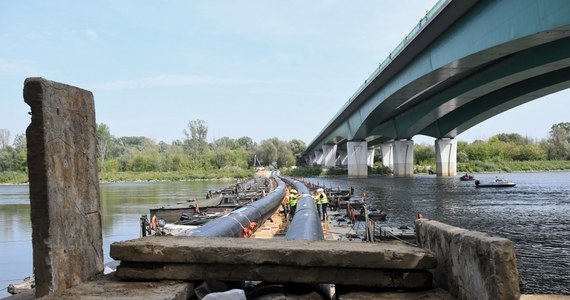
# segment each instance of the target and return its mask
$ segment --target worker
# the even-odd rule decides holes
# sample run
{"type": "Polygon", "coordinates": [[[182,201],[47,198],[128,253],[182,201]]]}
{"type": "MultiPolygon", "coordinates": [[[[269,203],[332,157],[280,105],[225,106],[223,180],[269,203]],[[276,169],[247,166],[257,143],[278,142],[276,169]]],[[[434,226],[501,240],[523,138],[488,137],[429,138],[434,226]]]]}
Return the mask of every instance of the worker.
{"type": "Polygon", "coordinates": [[[322,207],[319,196],[320,194],[318,191],[323,189],[320,189],[319,187],[313,196],[315,205],[316,205],[317,209],[317,211],[321,220],[323,219],[322,212],[322,207]]]}
{"type": "Polygon", "coordinates": [[[285,190],[285,195],[282,201],[281,206],[282,206],[283,212],[285,219],[287,219],[287,216],[290,210],[289,202],[289,198],[290,192],[288,186],[285,190]]]}
{"type": "Polygon", "coordinates": [[[328,204],[328,199],[326,195],[326,194],[322,188],[318,188],[320,189],[317,189],[317,197],[320,203],[322,212],[321,214],[320,212],[321,220],[324,221],[326,220],[328,204]]]}
{"type": "Polygon", "coordinates": [[[299,197],[297,190],[293,189],[290,192],[289,198],[289,202],[290,210],[291,217],[295,217],[294,216],[296,209],[297,204],[299,197]]]}

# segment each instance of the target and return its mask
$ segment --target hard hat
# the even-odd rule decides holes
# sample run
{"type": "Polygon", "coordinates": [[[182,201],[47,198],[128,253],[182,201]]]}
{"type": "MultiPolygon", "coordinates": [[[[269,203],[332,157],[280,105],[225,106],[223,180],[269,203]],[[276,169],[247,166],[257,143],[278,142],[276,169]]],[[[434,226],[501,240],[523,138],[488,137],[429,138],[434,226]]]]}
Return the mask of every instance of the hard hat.
{"type": "Polygon", "coordinates": [[[318,189],[317,190],[318,193],[324,192],[325,191],[321,188],[320,188],[318,189]]]}
{"type": "Polygon", "coordinates": [[[290,191],[290,192],[294,194],[297,194],[298,193],[297,190],[293,189],[290,191]]]}

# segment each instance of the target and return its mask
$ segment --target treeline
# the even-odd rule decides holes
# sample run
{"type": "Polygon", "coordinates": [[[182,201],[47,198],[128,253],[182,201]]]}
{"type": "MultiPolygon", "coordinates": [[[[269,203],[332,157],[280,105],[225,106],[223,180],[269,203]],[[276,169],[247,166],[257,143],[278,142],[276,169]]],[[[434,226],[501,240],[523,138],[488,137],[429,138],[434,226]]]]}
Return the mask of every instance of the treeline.
{"type": "MultiPolygon", "coordinates": [[[[208,142],[208,126],[203,120],[194,120],[189,122],[187,128],[183,130],[183,138],[170,143],[158,142],[146,137],[138,136],[115,137],[108,126],[102,123],[97,125],[97,153],[100,179],[104,181],[162,180],[177,180],[207,178],[228,178],[251,177],[256,166],[282,169],[297,165],[302,154],[306,149],[305,143],[297,138],[288,142],[273,138],[262,141],[258,144],[247,136],[236,139],[224,137],[208,142]]],[[[498,134],[487,140],[470,143],[459,141],[457,153],[457,172],[478,172],[570,169],[570,122],[553,124],[546,139],[536,141],[517,134],[498,134]]],[[[9,145],[10,133],[5,129],[0,129],[0,182],[18,183],[27,182],[27,153],[26,140],[23,134],[15,136],[13,144],[9,145]]],[[[414,146],[415,173],[425,173],[430,169],[435,170],[435,149],[433,145],[419,145],[414,146]]],[[[314,168],[291,169],[290,174],[295,176],[322,175],[321,168],[314,168]]],[[[382,165],[381,151],[376,151],[375,168],[370,169],[369,174],[384,174],[388,172],[382,165]]],[[[328,170],[328,175],[339,174],[346,174],[346,169],[328,170]]]]}
{"type": "MultiPolygon", "coordinates": [[[[193,120],[188,123],[188,127],[183,130],[183,138],[169,143],[161,141],[157,143],[148,137],[136,136],[115,137],[108,126],[102,123],[97,125],[96,133],[97,141],[97,154],[100,180],[111,181],[131,180],[136,178],[177,180],[182,179],[215,178],[225,177],[230,178],[249,177],[253,176],[253,167],[261,165],[276,168],[289,167],[295,165],[297,160],[306,149],[306,145],[303,141],[295,139],[288,142],[273,138],[262,141],[258,144],[249,137],[245,136],[238,139],[224,137],[208,142],[208,128],[206,122],[202,120],[193,120]],[[127,173],[138,173],[132,176],[127,173]]],[[[22,176],[26,177],[27,170],[26,151],[26,141],[24,135],[17,135],[13,146],[8,145],[9,137],[9,132],[5,129],[0,132],[0,182],[21,182],[22,176]]]]}
{"type": "MultiPolygon", "coordinates": [[[[479,140],[469,143],[460,140],[457,145],[457,166],[458,172],[524,171],[537,170],[551,170],[570,169],[570,122],[565,122],[552,125],[548,138],[537,141],[515,133],[507,134],[498,134],[485,141],[479,140]]],[[[435,147],[431,145],[414,145],[414,156],[415,172],[422,173],[430,169],[435,170],[435,147]]]]}
{"type": "Polygon", "coordinates": [[[188,174],[202,174],[196,177],[208,178],[208,173],[219,174],[215,176],[241,177],[243,173],[251,177],[253,167],[262,165],[277,168],[293,166],[306,148],[303,141],[294,139],[288,142],[273,138],[261,141],[259,145],[249,137],[245,136],[237,139],[222,137],[208,142],[208,128],[206,122],[202,120],[192,120],[184,131],[184,138],[170,143],[161,142],[157,143],[147,137],[114,137],[106,124],[97,125],[97,147],[100,173],[113,172],[182,172],[188,174]]]}

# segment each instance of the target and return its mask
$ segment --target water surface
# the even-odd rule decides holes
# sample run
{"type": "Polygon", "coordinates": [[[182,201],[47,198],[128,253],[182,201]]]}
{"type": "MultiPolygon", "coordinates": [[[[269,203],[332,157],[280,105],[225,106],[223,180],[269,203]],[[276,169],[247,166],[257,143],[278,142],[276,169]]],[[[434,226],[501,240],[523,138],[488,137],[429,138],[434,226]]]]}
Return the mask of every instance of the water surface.
{"type": "MultiPolygon", "coordinates": [[[[396,225],[412,225],[418,212],[422,212],[425,217],[463,228],[480,231],[511,239],[515,244],[522,292],[528,294],[543,293],[570,294],[570,234],[569,230],[570,200],[570,172],[540,173],[475,174],[482,181],[492,181],[497,175],[516,182],[517,186],[513,188],[489,189],[475,188],[473,182],[462,182],[457,178],[447,178],[417,175],[411,178],[378,177],[363,179],[334,178],[330,179],[307,179],[328,186],[346,188],[353,186],[357,193],[366,191],[368,200],[388,213],[388,223],[396,225]]],[[[204,197],[208,190],[215,190],[233,183],[229,181],[199,181],[195,182],[157,182],[101,184],[101,205],[103,228],[104,260],[109,261],[109,247],[112,242],[140,237],[139,219],[142,214],[147,214],[150,207],[164,203],[173,203],[191,198],[204,197]]],[[[0,259],[0,289],[32,274],[32,259],[31,230],[28,185],[8,186],[0,186],[0,245],[2,252],[0,259]]],[[[0,297],[8,295],[5,289],[0,292],[0,297]]]]}

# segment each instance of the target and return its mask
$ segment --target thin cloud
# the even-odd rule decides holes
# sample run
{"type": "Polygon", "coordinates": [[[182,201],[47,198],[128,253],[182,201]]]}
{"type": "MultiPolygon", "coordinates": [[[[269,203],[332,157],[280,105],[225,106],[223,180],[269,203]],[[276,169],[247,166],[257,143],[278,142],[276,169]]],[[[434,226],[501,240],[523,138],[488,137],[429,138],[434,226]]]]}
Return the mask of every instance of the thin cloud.
{"type": "Polygon", "coordinates": [[[144,88],[165,87],[177,87],[203,85],[250,85],[262,83],[260,80],[224,78],[209,76],[172,75],[159,75],[159,76],[120,81],[115,81],[92,85],[93,89],[104,90],[120,90],[144,88]]]}
{"type": "Polygon", "coordinates": [[[32,65],[33,65],[33,62],[29,60],[0,60],[0,73],[10,73],[14,74],[14,73],[18,74],[23,73],[32,73],[34,69],[32,65]]]}
{"type": "Polygon", "coordinates": [[[92,30],[88,29],[90,30],[84,30],[84,34],[89,38],[94,39],[98,38],[98,34],[96,30],[92,30]]]}

